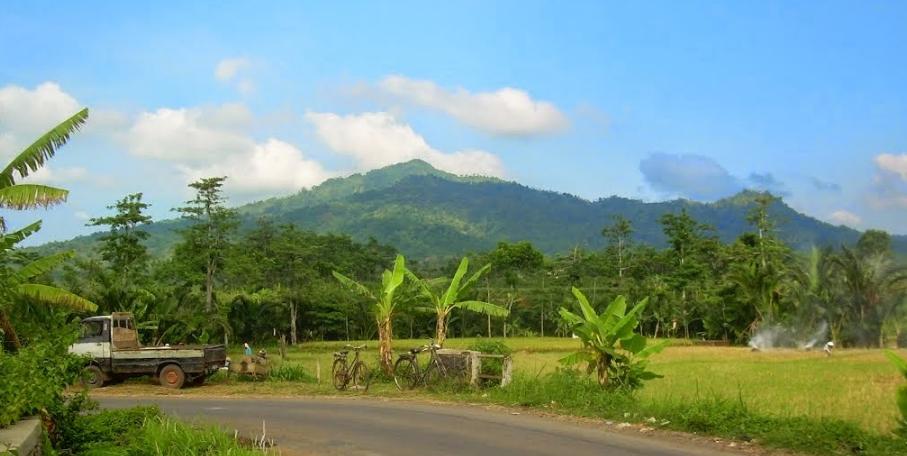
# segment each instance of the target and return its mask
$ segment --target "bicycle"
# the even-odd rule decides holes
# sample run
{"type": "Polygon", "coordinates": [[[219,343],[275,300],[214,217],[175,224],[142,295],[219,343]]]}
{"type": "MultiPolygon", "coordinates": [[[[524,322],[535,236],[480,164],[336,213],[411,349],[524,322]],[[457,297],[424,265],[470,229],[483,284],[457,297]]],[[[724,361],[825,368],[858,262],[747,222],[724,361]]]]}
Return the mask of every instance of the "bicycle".
{"type": "Polygon", "coordinates": [[[359,359],[360,351],[367,347],[364,345],[356,346],[346,345],[344,350],[334,353],[334,360],[332,370],[332,382],[334,387],[338,390],[343,391],[350,385],[355,389],[360,389],[367,392],[370,383],[371,377],[365,363],[359,359]],[[347,358],[350,350],[354,351],[354,357],[351,363],[348,363],[347,358]]]}
{"type": "Polygon", "coordinates": [[[394,380],[396,387],[400,390],[412,389],[419,385],[428,385],[433,384],[448,376],[447,370],[437,353],[441,346],[436,344],[431,339],[430,343],[421,347],[410,349],[408,353],[400,355],[394,366],[394,380]],[[425,351],[429,351],[430,358],[424,370],[421,367],[418,361],[417,355],[425,351]]]}

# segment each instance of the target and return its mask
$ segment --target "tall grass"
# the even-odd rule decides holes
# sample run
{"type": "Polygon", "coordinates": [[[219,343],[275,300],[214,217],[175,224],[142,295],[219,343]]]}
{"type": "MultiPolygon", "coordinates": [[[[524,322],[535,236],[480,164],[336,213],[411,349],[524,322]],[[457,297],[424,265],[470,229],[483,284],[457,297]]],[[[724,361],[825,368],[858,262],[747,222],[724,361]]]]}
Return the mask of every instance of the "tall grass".
{"type": "Polygon", "coordinates": [[[493,402],[517,406],[541,407],[563,413],[620,421],[648,423],[653,426],[747,441],[755,441],[764,446],[789,449],[809,454],[826,455],[849,455],[856,454],[886,456],[907,454],[907,441],[892,435],[864,430],[852,423],[837,419],[816,419],[805,417],[767,415],[751,410],[742,399],[729,399],[713,396],[705,396],[693,399],[646,401],[633,394],[604,391],[590,378],[572,371],[559,371],[538,376],[518,375],[510,386],[486,391],[487,399],[493,402]]]}
{"type": "Polygon", "coordinates": [[[77,415],[63,427],[58,445],[65,453],[93,456],[176,456],[226,455],[235,456],[262,456],[264,452],[246,447],[229,435],[214,427],[196,427],[162,415],[157,407],[137,407],[129,409],[101,411],[97,413],[77,415]]]}

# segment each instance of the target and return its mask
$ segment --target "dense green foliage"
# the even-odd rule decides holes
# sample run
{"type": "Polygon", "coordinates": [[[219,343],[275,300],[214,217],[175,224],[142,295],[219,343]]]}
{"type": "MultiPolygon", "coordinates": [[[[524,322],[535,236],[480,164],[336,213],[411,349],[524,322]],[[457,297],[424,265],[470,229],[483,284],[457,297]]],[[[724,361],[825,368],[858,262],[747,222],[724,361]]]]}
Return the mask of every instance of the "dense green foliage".
{"type": "Polygon", "coordinates": [[[590,374],[595,373],[599,384],[603,387],[632,390],[642,386],[643,381],[658,378],[657,374],[647,370],[647,358],[663,349],[667,341],[649,345],[647,338],[635,332],[639,324],[638,316],[646,306],[646,299],[636,305],[627,312],[627,304],[624,296],[619,296],[609,303],[599,315],[579,289],[573,288],[573,293],[580,305],[581,315],[575,314],[564,308],[560,308],[560,314],[567,324],[569,329],[582,340],[583,349],[561,359],[561,363],[570,366],[586,362],[586,371],[590,374]]]}
{"type": "Polygon", "coordinates": [[[0,350],[0,421],[0,428],[14,423],[21,417],[41,413],[48,413],[62,406],[64,387],[76,380],[83,365],[83,360],[67,353],[69,342],[73,339],[71,333],[66,335],[29,344],[19,350],[17,354],[6,353],[0,350]]]}
{"type": "MultiPolygon", "coordinates": [[[[348,235],[361,243],[373,238],[382,243],[395,246],[410,259],[457,256],[493,248],[500,241],[529,241],[545,254],[557,254],[577,247],[591,251],[605,246],[610,238],[600,236],[603,226],[621,218],[632,221],[632,233],[625,238],[633,242],[661,248],[668,244],[659,221],[664,214],[677,214],[684,208],[696,220],[714,227],[715,236],[729,244],[751,228],[745,217],[760,194],[748,191],[713,203],[700,203],[684,200],[650,203],[613,196],[590,202],[571,195],[534,189],[515,183],[480,177],[460,177],[439,171],[420,161],[412,161],[344,178],[332,179],[310,190],[305,190],[291,196],[270,199],[236,208],[243,229],[251,229],[263,216],[277,224],[292,224],[303,230],[348,235]]],[[[833,226],[797,212],[780,201],[773,201],[768,212],[777,223],[782,241],[799,251],[807,251],[813,246],[837,246],[855,243],[860,234],[855,230],[841,226],[833,226]]],[[[183,220],[162,221],[148,228],[151,235],[147,242],[151,253],[159,257],[167,255],[179,239],[176,232],[186,224],[183,220]]],[[[42,249],[52,251],[71,248],[89,253],[96,245],[92,236],[86,236],[68,242],[45,245],[42,249]]],[[[894,251],[907,254],[907,238],[897,236],[891,239],[894,251]]]]}

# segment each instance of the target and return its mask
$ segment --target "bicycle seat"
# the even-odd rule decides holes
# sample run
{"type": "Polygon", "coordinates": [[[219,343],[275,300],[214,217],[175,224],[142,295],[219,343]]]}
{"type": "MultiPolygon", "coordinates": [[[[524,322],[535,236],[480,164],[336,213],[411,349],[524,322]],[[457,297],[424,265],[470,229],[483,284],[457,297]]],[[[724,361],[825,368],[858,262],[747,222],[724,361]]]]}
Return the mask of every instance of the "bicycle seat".
{"type": "Polygon", "coordinates": [[[343,356],[343,357],[347,356],[349,352],[346,350],[342,350],[344,351],[335,352],[334,355],[337,356],[343,356]]]}
{"type": "Polygon", "coordinates": [[[414,355],[419,353],[423,351],[423,347],[416,347],[418,348],[413,348],[409,350],[410,353],[414,355]]]}

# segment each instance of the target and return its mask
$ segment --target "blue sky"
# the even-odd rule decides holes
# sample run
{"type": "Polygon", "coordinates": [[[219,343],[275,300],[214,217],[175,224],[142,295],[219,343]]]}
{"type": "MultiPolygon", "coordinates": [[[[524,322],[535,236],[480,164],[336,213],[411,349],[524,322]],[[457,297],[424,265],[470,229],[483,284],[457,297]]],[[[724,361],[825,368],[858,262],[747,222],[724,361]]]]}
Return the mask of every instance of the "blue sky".
{"type": "Polygon", "coordinates": [[[269,2],[196,2],[81,2],[68,4],[12,1],[0,8],[0,158],[4,160],[81,105],[93,111],[88,126],[64,148],[45,173],[29,178],[72,189],[69,203],[51,210],[5,215],[15,226],[40,217],[48,221],[33,243],[89,232],[84,220],[106,213],[104,207],[128,193],[143,191],[156,219],[172,217],[170,209],[189,197],[184,185],[194,177],[228,174],[230,198],[236,203],[290,193],[328,179],[416,157],[453,172],[494,174],[535,187],[573,193],[591,199],[614,194],[651,201],[680,197],[711,201],[748,187],[773,190],[799,211],[833,223],[907,233],[907,12],[904,2],[437,2],[269,2]]]}

